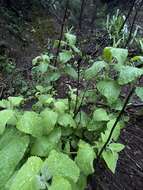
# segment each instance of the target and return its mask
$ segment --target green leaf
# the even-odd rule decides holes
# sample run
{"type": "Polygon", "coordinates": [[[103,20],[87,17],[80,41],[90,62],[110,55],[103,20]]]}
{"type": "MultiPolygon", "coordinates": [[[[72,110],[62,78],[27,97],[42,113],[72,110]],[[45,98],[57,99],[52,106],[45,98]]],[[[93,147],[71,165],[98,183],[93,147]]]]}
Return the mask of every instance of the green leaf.
{"type": "Polygon", "coordinates": [[[72,128],[63,128],[62,126],[61,130],[62,128],[62,136],[65,137],[72,135],[74,129],[72,128]]]}
{"type": "Polygon", "coordinates": [[[76,119],[76,123],[77,123],[79,127],[84,128],[86,128],[88,123],[89,118],[88,117],[86,113],[82,111],[81,112],[77,114],[76,119]]]}
{"type": "Polygon", "coordinates": [[[22,136],[13,134],[13,140],[10,136],[11,140],[9,141],[7,141],[7,145],[4,146],[3,149],[0,150],[0,189],[3,189],[4,187],[4,186],[13,173],[16,167],[20,161],[23,157],[26,150],[29,144],[29,140],[28,136],[22,136]]]}
{"type": "Polygon", "coordinates": [[[16,106],[20,106],[21,102],[25,99],[22,97],[9,97],[8,99],[12,105],[16,107],[16,106]]]}
{"type": "Polygon", "coordinates": [[[71,127],[75,128],[76,126],[76,124],[74,120],[70,114],[65,113],[65,114],[60,115],[58,121],[58,122],[61,126],[68,127],[68,126],[71,127]]]}
{"type": "Polygon", "coordinates": [[[12,185],[14,178],[15,180],[15,176],[16,176],[18,171],[15,171],[14,173],[9,179],[6,183],[4,187],[4,190],[9,190],[11,186],[11,183],[12,185]]]}
{"type": "Polygon", "coordinates": [[[41,94],[45,92],[45,88],[41,85],[38,85],[34,88],[37,88],[35,89],[41,93],[41,94]]]}
{"type": "MultiPolygon", "coordinates": [[[[120,122],[118,122],[114,130],[112,135],[112,139],[115,141],[117,141],[120,135],[121,127],[120,122]]],[[[111,119],[107,124],[107,129],[108,133],[107,131],[108,134],[106,134],[107,137],[110,132],[116,120],[117,119],[111,119]]]]}
{"type": "Polygon", "coordinates": [[[45,190],[47,187],[47,182],[43,176],[41,174],[41,170],[40,173],[37,175],[36,176],[35,180],[33,180],[33,183],[31,189],[32,187],[32,190],[35,190],[33,189],[37,190],[45,190]]]}
{"type": "Polygon", "coordinates": [[[95,158],[95,153],[93,149],[90,144],[87,143],[81,140],[80,139],[79,145],[78,143],[79,149],[77,153],[77,157],[76,155],[75,161],[79,167],[81,172],[85,175],[88,176],[88,175],[93,173],[94,172],[93,163],[93,162],[95,158]]]}
{"type": "Polygon", "coordinates": [[[98,62],[94,62],[92,66],[85,71],[85,77],[87,80],[94,79],[101,70],[103,70],[103,67],[104,69],[107,65],[107,63],[103,61],[96,61],[98,62]]]}
{"type": "Polygon", "coordinates": [[[6,125],[9,120],[13,117],[14,111],[12,110],[4,110],[0,111],[0,135],[4,132],[5,128],[6,125]]]}
{"type": "Polygon", "coordinates": [[[19,121],[18,122],[16,126],[17,128],[18,129],[23,132],[27,134],[31,134],[34,137],[39,137],[43,135],[43,131],[42,120],[40,116],[36,113],[35,112],[25,111],[23,115],[19,121]]]}
{"type": "Polygon", "coordinates": [[[62,41],[56,40],[55,39],[53,47],[56,48],[58,48],[59,47],[59,43],[60,43],[60,47],[62,47],[66,46],[67,44],[65,41],[61,40],[62,41]]]}
{"type": "Polygon", "coordinates": [[[122,66],[125,62],[128,56],[128,50],[127,49],[117,48],[109,47],[105,47],[110,50],[112,57],[116,59],[119,65],[120,63],[122,66]]]}
{"type": "Polygon", "coordinates": [[[55,176],[54,178],[53,176],[52,184],[53,185],[49,186],[48,190],[72,190],[72,188],[70,182],[66,179],[60,176],[55,176]]]}
{"type": "Polygon", "coordinates": [[[44,63],[42,63],[38,66],[38,70],[43,74],[47,72],[48,70],[49,65],[44,63]]]}
{"type": "Polygon", "coordinates": [[[32,63],[33,65],[37,65],[42,64],[40,63],[49,64],[50,63],[50,59],[49,55],[45,54],[41,54],[43,55],[37,56],[37,57],[33,59],[32,63]]]}
{"type": "Polygon", "coordinates": [[[68,62],[72,57],[72,52],[68,51],[69,50],[65,50],[60,53],[59,54],[59,59],[62,64],[63,62],[63,64],[68,62]]]}
{"type": "Polygon", "coordinates": [[[73,79],[77,79],[78,78],[78,74],[74,68],[75,67],[73,67],[69,64],[67,64],[65,68],[65,73],[72,77],[73,79]]]}
{"type": "Polygon", "coordinates": [[[134,56],[131,60],[131,61],[136,62],[140,62],[141,65],[143,62],[143,56],[134,56]]]}
{"type": "Polygon", "coordinates": [[[47,82],[51,82],[56,81],[60,78],[61,74],[59,71],[56,71],[52,72],[50,70],[47,74],[47,78],[46,76],[47,82]]]}
{"type": "Polygon", "coordinates": [[[91,90],[87,90],[86,94],[85,95],[86,100],[84,101],[91,103],[95,103],[97,101],[98,95],[96,91],[91,90]]]}
{"type": "Polygon", "coordinates": [[[92,120],[88,123],[87,127],[88,131],[95,131],[99,133],[100,132],[104,129],[104,122],[97,121],[93,120],[92,120]]]}
{"type": "Polygon", "coordinates": [[[42,95],[38,96],[38,98],[41,104],[42,102],[43,105],[47,105],[53,102],[54,102],[54,97],[53,99],[51,95],[49,95],[45,94],[47,95],[42,95]]]}
{"type": "MultiPolygon", "coordinates": [[[[103,132],[99,132],[101,133],[101,137],[97,143],[96,141],[96,147],[99,149],[97,150],[101,150],[101,149],[107,141],[107,139],[108,139],[111,132],[111,131],[116,119],[114,119],[110,120],[107,124],[107,129],[103,132]]],[[[113,132],[109,142],[108,145],[113,141],[115,141],[113,142],[117,141],[120,135],[120,132],[123,127],[123,126],[122,122],[118,122],[118,123],[115,128],[113,132]]]]}
{"type": "Polygon", "coordinates": [[[115,173],[115,171],[117,163],[118,157],[118,153],[110,151],[104,151],[102,154],[102,156],[106,163],[109,169],[114,173],[115,173]]]}
{"type": "Polygon", "coordinates": [[[136,90],[136,94],[143,102],[143,87],[137,87],[136,90]]]}
{"type": "Polygon", "coordinates": [[[142,75],[143,75],[143,70],[135,67],[129,66],[123,66],[119,68],[120,72],[119,76],[118,81],[120,85],[124,85],[134,81],[142,75]]]}
{"type": "Polygon", "coordinates": [[[8,143],[9,143],[14,139],[18,138],[21,134],[21,132],[14,127],[6,127],[5,131],[4,132],[0,137],[0,150],[4,148],[4,147],[8,145],[8,143]]]}
{"type": "Polygon", "coordinates": [[[117,152],[117,153],[123,150],[125,147],[123,144],[117,143],[112,143],[107,147],[113,152],[117,152]]]}
{"type": "MultiPolygon", "coordinates": [[[[43,165],[40,171],[40,174],[41,180],[39,180],[47,183],[47,181],[51,180],[52,176],[49,171],[47,166],[45,165],[43,165]]],[[[45,189],[45,188],[44,187],[44,189],[45,189]]]]}
{"type": "Polygon", "coordinates": [[[12,186],[11,184],[10,190],[38,190],[37,185],[37,178],[36,178],[42,166],[43,162],[39,157],[30,157],[28,160],[21,168],[18,172],[16,176],[13,181],[12,186]]]}
{"type": "Polygon", "coordinates": [[[43,136],[39,138],[35,139],[35,141],[32,146],[31,151],[31,155],[34,155],[44,157],[48,157],[49,154],[52,149],[56,149],[61,137],[61,129],[59,128],[55,129],[54,130],[54,131],[47,136],[43,136]]]}
{"type": "Polygon", "coordinates": [[[93,119],[96,121],[108,121],[109,119],[109,117],[105,109],[101,108],[97,109],[96,109],[93,114],[93,119]]]}
{"type": "Polygon", "coordinates": [[[67,141],[65,144],[63,151],[65,153],[69,155],[70,155],[70,150],[71,148],[70,141],[67,141]]]}
{"type": "Polygon", "coordinates": [[[110,63],[112,60],[112,54],[110,50],[110,48],[106,47],[105,49],[104,47],[103,53],[103,57],[105,60],[106,61],[110,63]]]}
{"type": "Polygon", "coordinates": [[[118,99],[117,98],[117,102],[116,100],[112,105],[111,103],[110,108],[114,110],[121,111],[123,107],[124,103],[122,100],[118,99]]]}
{"type": "Polygon", "coordinates": [[[48,55],[44,54],[41,54],[43,55],[36,57],[37,58],[33,59],[32,64],[34,65],[33,70],[34,71],[39,72],[43,74],[48,71],[48,69],[50,61],[50,57],[48,55]]]}
{"type": "Polygon", "coordinates": [[[109,80],[104,80],[106,81],[101,81],[97,84],[97,88],[100,93],[108,99],[106,100],[110,103],[114,103],[118,98],[120,94],[120,87],[115,81],[109,80]]]}
{"type": "Polygon", "coordinates": [[[74,52],[80,55],[81,55],[81,52],[79,48],[78,48],[74,45],[72,45],[71,48],[74,52]]]}
{"type": "Polygon", "coordinates": [[[72,34],[68,33],[65,33],[65,36],[66,40],[70,46],[74,46],[76,43],[76,36],[72,34]]]}
{"type": "Polygon", "coordinates": [[[50,153],[49,157],[46,160],[44,164],[46,164],[48,168],[50,173],[54,176],[59,176],[67,178],[71,180],[76,183],[78,180],[80,171],[79,170],[79,169],[74,161],[69,158],[66,154],[56,152],[55,150],[52,150],[50,153]]]}
{"type": "Polygon", "coordinates": [[[61,114],[65,112],[67,109],[68,111],[68,107],[64,101],[60,100],[58,101],[57,101],[54,103],[55,111],[61,114]]]}
{"type": "MultiPolygon", "coordinates": [[[[82,190],[86,189],[87,185],[87,176],[86,176],[81,173],[81,174],[77,183],[78,189],[76,190],[82,190]]],[[[73,188],[73,190],[74,190],[74,189],[73,188]]]]}
{"type": "Polygon", "coordinates": [[[3,108],[10,108],[10,102],[7,100],[4,99],[0,101],[0,107],[3,108]]]}
{"type": "Polygon", "coordinates": [[[46,109],[40,113],[42,120],[43,127],[44,133],[45,134],[49,134],[54,128],[57,122],[58,116],[59,115],[55,112],[51,110],[46,109]]]}
{"type": "Polygon", "coordinates": [[[16,125],[18,121],[21,117],[22,116],[22,112],[21,112],[18,110],[14,110],[13,115],[9,120],[8,119],[7,125],[16,126],[16,125]]]}

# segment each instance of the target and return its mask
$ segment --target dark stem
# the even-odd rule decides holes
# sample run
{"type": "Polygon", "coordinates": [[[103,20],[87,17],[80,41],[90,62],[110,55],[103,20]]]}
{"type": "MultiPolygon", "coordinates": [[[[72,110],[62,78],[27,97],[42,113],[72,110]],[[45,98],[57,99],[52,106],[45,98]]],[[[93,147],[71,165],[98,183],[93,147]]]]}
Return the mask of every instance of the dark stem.
{"type": "Polygon", "coordinates": [[[80,68],[82,59],[80,57],[77,63],[77,71],[78,75],[77,84],[76,97],[75,106],[74,111],[74,115],[76,113],[79,99],[79,93],[80,79],[80,68]]]}
{"type": "Polygon", "coordinates": [[[132,12],[135,4],[136,0],[133,0],[133,2],[131,6],[125,19],[119,31],[120,34],[121,32],[124,27],[132,12]]]}
{"type": "Polygon", "coordinates": [[[127,47],[131,40],[132,36],[132,34],[134,27],[135,22],[137,17],[138,11],[136,10],[133,20],[130,31],[127,41],[125,45],[125,49],[127,47]]]}
{"type": "Polygon", "coordinates": [[[118,116],[116,119],[116,120],[112,128],[108,138],[107,140],[101,149],[98,155],[97,156],[97,157],[94,162],[95,166],[97,167],[98,164],[100,160],[101,156],[103,152],[106,148],[111,139],[112,136],[115,129],[117,125],[120,120],[120,119],[124,112],[126,108],[128,103],[129,103],[130,99],[132,96],[135,90],[135,87],[133,86],[128,95],[124,103],[123,107],[118,116]]]}
{"type": "Polygon", "coordinates": [[[63,20],[61,26],[60,36],[59,40],[56,54],[55,59],[54,65],[56,68],[57,64],[57,61],[60,50],[62,38],[63,38],[64,28],[66,22],[68,10],[69,4],[69,0],[67,0],[64,14],[63,20]]]}
{"type": "Polygon", "coordinates": [[[71,98],[69,94],[68,95],[68,109],[69,113],[71,109],[71,98]]]}
{"type": "Polygon", "coordinates": [[[138,13],[140,10],[143,4],[143,0],[136,9],[135,13],[131,27],[129,35],[127,41],[125,45],[125,49],[127,47],[130,42],[132,37],[132,33],[134,28],[135,22],[138,15],[138,13]]]}
{"type": "Polygon", "coordinates": [[[81,101],[79,106],[74,114],[74,117],[73,118],[75,119],[77,115],[80,111],[82,107],[84,99],[85,99],[85,96],[88,89],[89,83],[87,83],[87,84],[84,91],[83,95],[81,99],[81,101]]]}
{"type": "Polygon", "coordinates": [[[82,27],[82,22],[84,10],[85,5],[86,1],[87,0],[82,0],[80,12],[79,21],[79,27],[80,31],[82,27]]]}
{"type": "Polygon", "coordinates": [[[93,7],[94,5],[93,12],[93,13],[90,24],[93,29],[93,26],[96,18],[97,10],[96,4],[96,0],[93,0],[93,5],[94,3],[93,7]],[[94,8],[95,8],[95,9],[94,10],[94,8]]]}
{"type": "Polygon", "coordinates": [[[98,174],[98,168],[101,157],[101,156],[103,152],[106,148],[111,139],[113,133],[117,125],[120,120],[120,119],[124,112],[126,107],[130,100],[130,99],[132,96],[135,90],[135,86],[133,86],[130,91],[124,103],[123,107],[118,116],[116,119],[116,120],[111,130],[108,138],[106,142],[105,143],[97,156],[97,157],[94,161],[94,167],[95,171],[94,175],[91,175],[89,176],[88,177],[88,181],[91,182],[92,185],[91,190],[94,190],[95,188],[96,185],[97,187],[97,179],[95,179],[96,178],[98,177],[97,172],[98,174]],[[93,176],[94,176],[94,180],[93,177],[93,176]]]}

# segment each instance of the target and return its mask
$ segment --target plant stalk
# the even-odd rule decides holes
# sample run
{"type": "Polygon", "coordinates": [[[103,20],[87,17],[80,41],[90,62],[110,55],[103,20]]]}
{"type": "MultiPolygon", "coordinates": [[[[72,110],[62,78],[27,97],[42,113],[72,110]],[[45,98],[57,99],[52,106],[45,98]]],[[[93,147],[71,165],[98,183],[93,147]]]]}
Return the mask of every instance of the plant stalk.
{"type": "Polygon", "coordinates": [[[82,0],[80,12],[79,21],[79,30],[81,30],[82,26],[82,22],[84,10],[85,6],[86,0],[82,0]]]}
{"type": "Polygon", "coordinates": [[[68,10],[69,4],[69,0],[67,0],[64,14],[63,20],[61,26],[60,34],[59,41],[56,54],[55,59],[54,65],[56,68],[57,64],[58,56],[60,51],[61,43],[63,37],[64,29],[67,17],[68,10]]]}
{"type": "Polygon", "coordinates": [[[128,46],[131,40],[132,36],[132,34],[134,27],[136,19],[137,19],[138,13],[140,10],[143,4],[143,0],[141,2],[136,9],[134,17],[132,23],[129,35],[127,41],[125,45],[125,48],[128,46]]]}
{"type": "Polygon", "coordinates": [[[124,27],[132,12],[135,4],[136,2],[136,0],[133,0],[133,2],[131,6],[125,19],[119,31],[120,34],[121,32],[124,27]]]}
{"type": "Polygon", "coordinates": [[[79,93],[80,79],[80,68],[82,59],[80,58],[77,63],[77,71],[78,75],[77,84],[76,97],[75,107],[74,110],[74,115],[76,113],[79,99],[79,93]]]}
{"type": "Polygon", "coordinates": [[[97,166],[100,160],[101,156],[103,152],[106,148],[111,139],[112,136],[115,129],[117,125],[120,120],[120,119],[124,112],[130,100],[130,99],[132,96],[135,90],[135,87],[133,86],[130,91],[124,103],[123,107],[118,116],[116,119],[116,120],[112,128],[108,138],[107,140],[101,149],[98,155],[97,156],[96,160],[95,161],[96,166],[97,166]]]}
{"type": "Polygon", "coordinates": [[[94,161],[94,167],[95,171],[94,176],[94,180],[93,180],[92,179],[93,174],[91,177],[91,174],[88,178],[88,180],[92,182],[93,181],[94,181],[95,184],[91,186],[91,190],[94,190],[95,189],[95,185],[97,185],[97,183],[95,177],[97,177],[98,166],[103,152],[106,148],[111,139],[113,133],[117,125],[120,120],[120,119],[124,112],[126,108],[128,103],[129,103],[130,99],[132,96],[135,90],[135,86],[133,86],[130,91],[124,103],[123,107],[118,116],[116,119],[116,120],[112,128],[108,138],[104,145],[103,146],[98,154],[96,159],[94,161]]]}

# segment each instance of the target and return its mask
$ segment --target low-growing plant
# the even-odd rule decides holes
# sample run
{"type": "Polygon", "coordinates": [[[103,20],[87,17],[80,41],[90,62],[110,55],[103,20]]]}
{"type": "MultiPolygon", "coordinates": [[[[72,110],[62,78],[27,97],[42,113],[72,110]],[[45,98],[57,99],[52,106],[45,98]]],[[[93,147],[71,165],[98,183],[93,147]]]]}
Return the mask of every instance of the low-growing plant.
{"type": "Polygon", "coordinates": [[[33,65],[32,71],[33,79],[35,82],[35,83],[39,85],[40,84],[44,85],[44,87],[48,87],[51,88],[51,84],[56,81],[63,75],[67,75],[75,79],[75,81],[78,77],[78,75],[75,69],[76,63],[78,61],[74,60],[74,57],[80,55],[81,53],[79,49],[75,46],[76,42],[76,36],[73,35],[69,33],[66,33],[65,36],[66,41],[62,41],[56,40],[54,43],[54,49],[57,48],[58,48],[60,42],[61,49],[62,48],[58,55],[55,56],[51,53],[46,53],[39,56],[34,59],[32,63],[33,65]],[[72,65],[68,63],[72,61],[72,65]]]}
{"type": "Polygon", "coordinates": [[[135,41],[137,45],[137,47],[142,54],[143,52],[143,38],[135,38],[135,41]]]}
{"type": "MultiPolygon", "coordinates": [[[[124,49],[108,47],[104,48],[103,55],[98,60],[94,60],[83,54],[76,45],[76,36],[68,32],[65,35],[65,40],[55,42],[54,47],[59,47],[57,44],[60,42],[59,54],[50,53],[44,54],[38,57],[33,60],[33,72],[34,84],[37,91],[35,95],[36,102],[34,102],[30,110],[26,110],[22,109],[21,104],[26,104],[26,99],[21,97],[10,97],[6,100],[0,100],[0,108],[1,106],[0,116],[0,189],[7,190],[16,190],[20,189],[27,190],[43,189],[54,190],[58,189],[71,190],[84,190],[87,185],[87,177],[93,174],[100,159],[102,159],[107,167],[114,173],[116,168],[119,152],[124,149],[124,145],[118,142],[120,133],[128,119],[123,113],[135,88],[137,79],[143,75],[143,69],[134,66],[134,59],[128,60],[128,50],[124,49]],[[57,97],[56,86],[60,85],[59,80],[63,76],[68,78],[73,81],[73,86],[69,85],[69,89],[65,94],[65,98],[57,97]],[[123,87],[132,88],[132,92],[126,97],[121,96],[123,87]],[[85,69],[85,62],[89,62],[89,68],[85,69]]],[[[135,91],[138,96],[143,100],[143,88],[137,87],[135,91]]]]}
{"type": "Polygon", "coordinates": [[[127,39],[128,33],[128,25],[125,23],[122,30],[121,28],[125,20],[125,16],[120,14],[119,8],[116,12],[116,14],[111,17],[110,15],[107,15],[106,27],[109,35],[110,40],[112,40],[113,44],[114,47],[118,47],[121,43],[124,44],[126,39],[127,39]]]}
{"type": "Polygon", "coordinates": [[[6,56],[0,56],[0,71],[4,74],[8,75],[12,73],[15,68],[15,66],[12,60],[10,59],[6,56]]]}
{"type": "MultiPolygon", "coordinates": [[[[126,20],[126,19],[125,15],[121,14],[119,8],[113,16],[107,15],[106,26],[107,31],[110,39],[112,42],[112,46],[115,47],[124,47],[128,38],[130,35],[130,27],[126,20]]],[[[136,29],[132,31],[131,35],[131,39],[129,43],[131,45],[136,41],[138,34],[138,33],[140,26],[137,25],[135,28],[136,29]]]]}

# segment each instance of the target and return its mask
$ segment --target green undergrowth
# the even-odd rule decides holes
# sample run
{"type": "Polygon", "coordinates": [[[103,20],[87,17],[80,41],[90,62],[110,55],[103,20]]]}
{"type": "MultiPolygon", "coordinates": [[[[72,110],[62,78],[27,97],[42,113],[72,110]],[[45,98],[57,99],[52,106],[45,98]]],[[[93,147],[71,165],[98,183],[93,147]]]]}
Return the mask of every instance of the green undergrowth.
{"type": "Polygon", "coordinates": [[[77,46],[76,36],[67,31],[64,36],[64,40],[60,42],[56,40],[52,49],[59,51],[56,53],[48,52],[37,57],[33,61],[32,78],[33,86],[35,90],[33,97],[35,101],[27,111],[23,108],[28,99],[23,96],[9,97],[0,101],[0,105],[1,109],[0,114],[0,190],[56,190],[84,190],[87,185],[87,177],[95,172],[95,162],[105,144],[108,143],[103,151],[100,158],[108,169],[115,174],[119,153],[125,146],[118,141],[121,131],[125,126],[130,118],[125,115],[121,116],[108,142],[107,141],[118,116],[124,105],[125,94],[123,92],[123,88],[128,87],[129,90],[132,86],[136,86],[135,94],[143,101],[143,88],[139,86],[137,81],[143,74],[143,69],[135,67],[136,62],[143,63],[143,57],[137,56],[131,59],[128,58],[128,50],[120,48],[107,47],[103,50],[103,54],[95,60],[89,56],[83,54],[77,46]],[[56,87],[61,84],[59,82],[63,76],[75,85],[66,84],[68,89],[65,93],[65,98],[59,98],[56,87]],[[84,65],[85,61],[89,65],[86,70],[84,65]]]}

